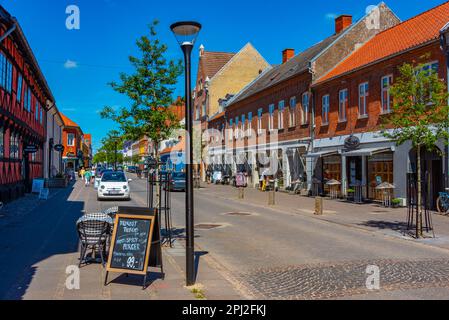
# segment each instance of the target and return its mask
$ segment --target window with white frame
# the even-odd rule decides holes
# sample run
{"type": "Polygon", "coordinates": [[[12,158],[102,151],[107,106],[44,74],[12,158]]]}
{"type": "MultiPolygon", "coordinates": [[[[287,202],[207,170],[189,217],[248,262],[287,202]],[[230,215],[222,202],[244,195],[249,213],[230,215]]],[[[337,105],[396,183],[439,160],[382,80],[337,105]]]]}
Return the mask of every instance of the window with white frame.
{"type": "Polygon", "coordinates": [[[36,121],[39,121],[39,108],[40,110],[39,106],[39,102],[37,100],[35,103],[35,117],[36,121]]]}
{"type": "Polygon", "coordinates": [[[296,126],[296,108],[297,102],[296,97],[292,97],[290,100],[289,113],[289,127],[291,128],[296,126]]]}
{"type": "Polygon", "coordinates": [[[72,133],[68,133],[67,138],[67,145],[72,147],[75,146],[75,135],[72,133]]]}
{"type": "Polygon", "coordinates": [[[346,121],[347,119],[348,99],[348,90],[346,89],[344,89],[339,91],[339,121],[342,122],[346,121]]]}
{"type": "Polygon", "coordinates": [[[366,82],[359,85],[359,117],[367,117],[368,115],[368,110],[367,110],[369,91],[369,86],[368,82],[366,82]]]}
{"type": "Polygon", "coordinates": [[[268,129],[269,131],[273,131],[274,129],[274,116],[275,106],[276,105],[273,104],[269,105],[269,114],[268,129]]]}
{"type": "Polygon", "coordinates": [[[393,81],[393,77],[392,75],[388,75],[381,78],[381,90],[382,108],[381,112],[384,114],[387,114],[391,112],[391,102],[390,89],[393,81]]]}
{"type": "Polygon", "coordinates": [[[13,67],[11,63],[6,57],[3,53],[0,53],[0,86],[4,88],[8,93],[12,93],[12,83],[13,67]]]}
{"type": "Polygon", "coordinates": [[[248,112],[248,117],[247,132],[247,136],[250,137],[252,136],[252,124],[253,114],[251,111],[249,114],[248,112]]]}
{"type": "Polygon", "coordinates": [[[262,124],[263,118],[263,108],[260,108],[258,111],[257,127],[258,133],[260,136],[263,132],[263,122],[262,124]]]}
{"type": "Polygon", "coordinates": [[[19,138],[18,134],[14,133],[11,133],[10,136],[10,158],[13,159],[18,159],[19,157],[19,138]]]}
{"type": "Polygon", "coordinates": [[[278,128],[279,130],[283,130],[284,128],[284,117],[285,103],[284,101],[280,101],[278,107],[278,128]]]}
{"type": "Polygon", "coordinates": [[[240,135],[239,121],[239,117],[236,117],[235,120],[235,139],[238,139],[240,135]]]}
{"type": "Polygon", "coordinates": [[[246,115],[242,115],[241,118],[241,128],[240,137],[241,139],[245,138],[246,128],[246,115]]]}
{"type": "Polygon", "coordinates": [[[196,112],[195,119],[198,120],[200,119],[200,106],[197,106],[196,108],[196,112]]]}
{"type": "Polygon", "coordinates": [[[309,123],[309,110],[310,100],[310,96],[308,92],[307,92],[302,95],[302,125],[305,125],[309,123]]]}
{"type": "Polygon", "coordinates": [[[202,115],[200,116],[205,117],[206,115],[206,103],[204,102],[202,106],[202,115]]]}
{"type": "Polygon", "coordinates": [[[329,124],[329,120],[330,102],[330,96],[328,95],[324,95],[322,98],[322,125],[326,125],[329,124]]]}
{"type": "Polygon", "coordinates": [[[230,119],[229,124],[229,141],[232,141],[234,136],[233,123],[233,119],[230,119]]]}

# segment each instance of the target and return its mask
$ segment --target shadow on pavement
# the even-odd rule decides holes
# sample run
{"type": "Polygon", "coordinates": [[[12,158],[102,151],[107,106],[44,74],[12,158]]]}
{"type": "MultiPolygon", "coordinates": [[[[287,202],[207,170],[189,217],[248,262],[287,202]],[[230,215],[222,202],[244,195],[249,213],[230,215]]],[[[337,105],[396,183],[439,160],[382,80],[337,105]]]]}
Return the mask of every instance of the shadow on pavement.
{"type": "Polygon", "coordinates": [[[0,233],[1,248],[0,253],[0,268],[2,275],[0,279],[0,300],[22,300],[40,268],[48,278],[48,284],[57,283],[60,274],[53,269],[61,267],[63,271],[67,266],[61,265],[55,266],[51,264],[51,269],[45,267],[46,261],[51,258],[61,261],[57,256],[78,252],[78,238],[75,225],[81,215],[84,208],[84,202],[73,201],[69,199],[74,190],[74,184],[63,190],[54,191],[58,194],[34,208],[25,216],[13,217],[10,224],[3,227],[0,233]]]}

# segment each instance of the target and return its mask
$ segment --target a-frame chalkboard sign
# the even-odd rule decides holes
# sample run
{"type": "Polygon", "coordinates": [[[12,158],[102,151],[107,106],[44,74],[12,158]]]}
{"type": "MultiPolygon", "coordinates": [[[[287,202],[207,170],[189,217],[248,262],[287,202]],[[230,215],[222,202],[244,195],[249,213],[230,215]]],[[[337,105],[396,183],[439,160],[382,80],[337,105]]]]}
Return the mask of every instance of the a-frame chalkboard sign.
{"type": "Polygon", "coordinates": [[[161,267],[163,273],[160,241],[153,241],[157,238],[160,239],[160,233],[157,215],[157,211],[146,208],[119,208],[119,212],[116,216],[107,267],[105,281],[106,286],[108,283],[108,276],[110,272],[143,275],[144,279],[143,288],[145,289],[149,266],[161,267]],[[160,258],[160,264],[150,260],[158,261],[160,258]]]}

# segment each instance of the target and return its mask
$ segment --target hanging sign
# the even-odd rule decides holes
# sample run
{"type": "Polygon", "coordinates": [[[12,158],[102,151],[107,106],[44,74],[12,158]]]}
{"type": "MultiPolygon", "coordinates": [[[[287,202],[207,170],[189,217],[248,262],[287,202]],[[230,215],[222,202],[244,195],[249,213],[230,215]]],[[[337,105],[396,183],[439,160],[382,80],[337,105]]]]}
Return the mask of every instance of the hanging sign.
{"type": "Polygon", "coordinates": [[[353,151],[359,149],[360,147],[361,142],[359,138],[351,135],[351,136],[346,139],[345,142],[345,149],[348,151],[353,151]]]}
{"type": "Polygon", "coordinates": [[[63,152],[65,148],[64,147],[63,145],[59,144],[54,146],[54,150],[58,152],[63,152]]]}
{"type": "Polygon", "coordinates": [[[38,149],[39,150],[37,146],[32,145],[28,145],[24,147],[23,152],[26,153],[30,154],[37,153],[38,149]]]}

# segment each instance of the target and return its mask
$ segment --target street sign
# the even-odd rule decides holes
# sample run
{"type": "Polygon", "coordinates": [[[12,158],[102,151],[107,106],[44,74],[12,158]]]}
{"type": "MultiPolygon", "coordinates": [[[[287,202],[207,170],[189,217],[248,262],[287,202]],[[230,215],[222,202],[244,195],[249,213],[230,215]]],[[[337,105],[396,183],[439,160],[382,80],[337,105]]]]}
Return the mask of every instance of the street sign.
{"type": "Polygon", "coordinates": [[[54,146],[54,150],[58,152],[63,152],[65,148],[63,145],[59,144],[54,146]]]}
{"type": "Polygon", "coordinates": [[[108,272],[117,272],[121,273],[143,275],[144,277],[144,286],[145,288],[148,271],[153,235],[155,224],[156,215],[129,215],[118,213],[116,218],[107,266],[107,272],[105,281],[105,285],[107,285],[108,272]]]}
{"type": "Polygon", "coordinates": [[[36,146],[32,145],[28,145],[24,147],[23,152],[26,153],[31,154],[35,153],[40,149],[36,146]]]}

